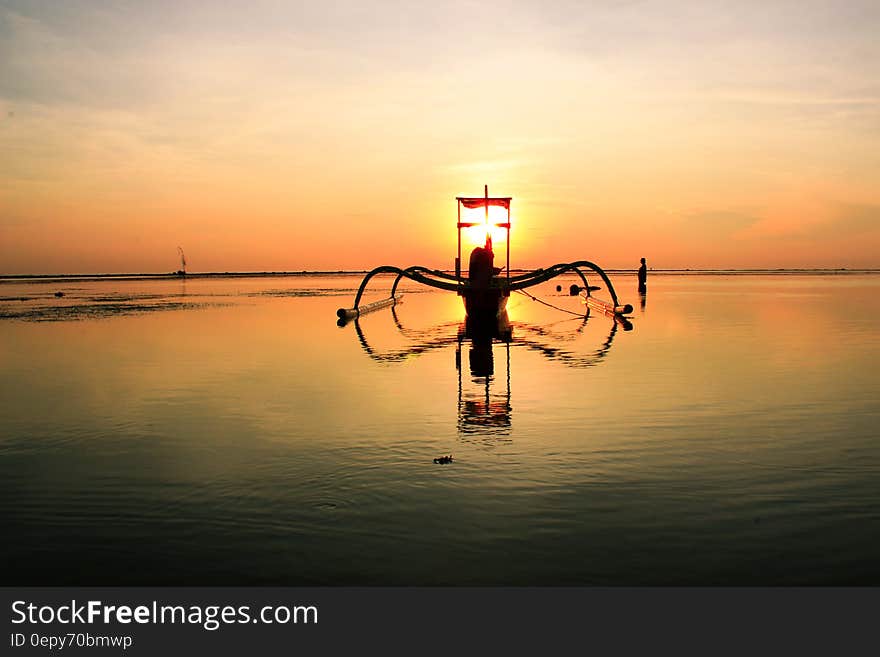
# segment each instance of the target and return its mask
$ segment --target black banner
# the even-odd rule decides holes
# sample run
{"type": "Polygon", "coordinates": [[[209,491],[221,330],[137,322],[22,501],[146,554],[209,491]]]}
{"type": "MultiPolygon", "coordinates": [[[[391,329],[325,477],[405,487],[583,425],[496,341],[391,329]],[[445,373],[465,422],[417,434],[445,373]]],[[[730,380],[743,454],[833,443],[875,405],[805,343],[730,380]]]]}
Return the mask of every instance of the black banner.
{"type": "Polygon", "coordinates": [[[369,648],[400,654],[442,650],[507,650],[542,653],[564,649],[632,654],[652,650],[704,653],[720,648],[788,654],[801,649],[833,652],[872,645],[871,622],[879,600],[878,589],[791,589],[455,588],[3,588],[2,593],[6,633],[4,654],[21,655],[82,653],[139,655],[236,654],[307,650],[311,654],[333,654],[369,648]]]}

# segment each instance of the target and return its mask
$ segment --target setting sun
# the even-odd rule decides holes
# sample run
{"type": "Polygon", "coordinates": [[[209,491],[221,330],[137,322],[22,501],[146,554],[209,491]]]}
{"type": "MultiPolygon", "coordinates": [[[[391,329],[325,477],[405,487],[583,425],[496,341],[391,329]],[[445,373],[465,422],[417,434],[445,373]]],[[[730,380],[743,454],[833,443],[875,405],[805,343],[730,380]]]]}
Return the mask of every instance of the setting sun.
{"type": "MultiPolygon", "coordinates": [[[[461,208],[461,222],[479,222],[480,224],[462,230],[465,242],[473,246],[482,246],[486,240],[487,232],[491,235],[493,244],[502,244],[506,242],[508,230],[500,224],[506,224],[508,220],[507,210],[497,206],[490,206],[488,216],[488,226],[485,208],[461,208]]],[[[514,218],[511,216],[511,225],[514,218]]]]}

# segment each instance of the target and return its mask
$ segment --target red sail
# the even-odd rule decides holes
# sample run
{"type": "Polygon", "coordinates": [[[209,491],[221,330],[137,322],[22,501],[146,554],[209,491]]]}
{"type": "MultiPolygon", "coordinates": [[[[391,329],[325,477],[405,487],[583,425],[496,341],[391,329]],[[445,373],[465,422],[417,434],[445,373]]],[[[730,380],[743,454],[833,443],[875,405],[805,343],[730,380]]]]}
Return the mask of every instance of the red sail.
{"type": "Polygon", "coordinates": [[[475,208],[485,208],[488,202],[488,206],[498,206],[509,210],[512,197],[497,197],[493,198],[477,197],[473,198],[469,197],[457,197],[457,200],[466,208],[472,209],[475,208]]]}

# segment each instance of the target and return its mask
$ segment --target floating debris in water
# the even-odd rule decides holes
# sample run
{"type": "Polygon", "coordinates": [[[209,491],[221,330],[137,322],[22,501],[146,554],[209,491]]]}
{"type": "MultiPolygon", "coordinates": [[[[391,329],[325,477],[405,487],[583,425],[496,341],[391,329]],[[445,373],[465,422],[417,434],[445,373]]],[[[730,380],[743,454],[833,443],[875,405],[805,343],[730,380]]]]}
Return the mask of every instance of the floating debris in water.
{"type": "Polygon", "coordinates": [[[436,464],[447,464],[452,462],[453,458],[451,454],[447,456],[443,456],[436,458],[434,458],[433,461],[436,464]]]}
{"type": "Polygon", "coordinates": [[[338,289],[330,288],[312,288],[308,289],[296,288],[291,289],[277,289],[246,293],[246,296],[253,297],[312,297],[335,296],[344,296],[356,291],[356,288],[342,288],[338,289]]]}
{"type": "Polygon", "coordinates": [[[52,305],[27,308],[16,307],[12,308],[0,306],[0,320],[9,319],[38,322],[97,319],[170,310],[186,310],[226,306],[232,304],[215,302],[207,303],[185,302],[167,302],[165,303],[91,303],[67,305],[52,305]]]}

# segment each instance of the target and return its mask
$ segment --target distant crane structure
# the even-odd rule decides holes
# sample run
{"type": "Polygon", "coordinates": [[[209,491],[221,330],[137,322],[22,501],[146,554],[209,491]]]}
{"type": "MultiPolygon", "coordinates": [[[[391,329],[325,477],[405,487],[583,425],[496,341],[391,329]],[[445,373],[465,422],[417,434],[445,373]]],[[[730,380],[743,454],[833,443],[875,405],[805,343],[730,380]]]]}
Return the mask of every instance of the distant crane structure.
{"type": "Polygon", "coordinates": [[[186,276],[186,260],[184,252],[182,247],[178,246],[177,248],[181,263],[181,267],[177,274],[181,276],[186,276]]]}

